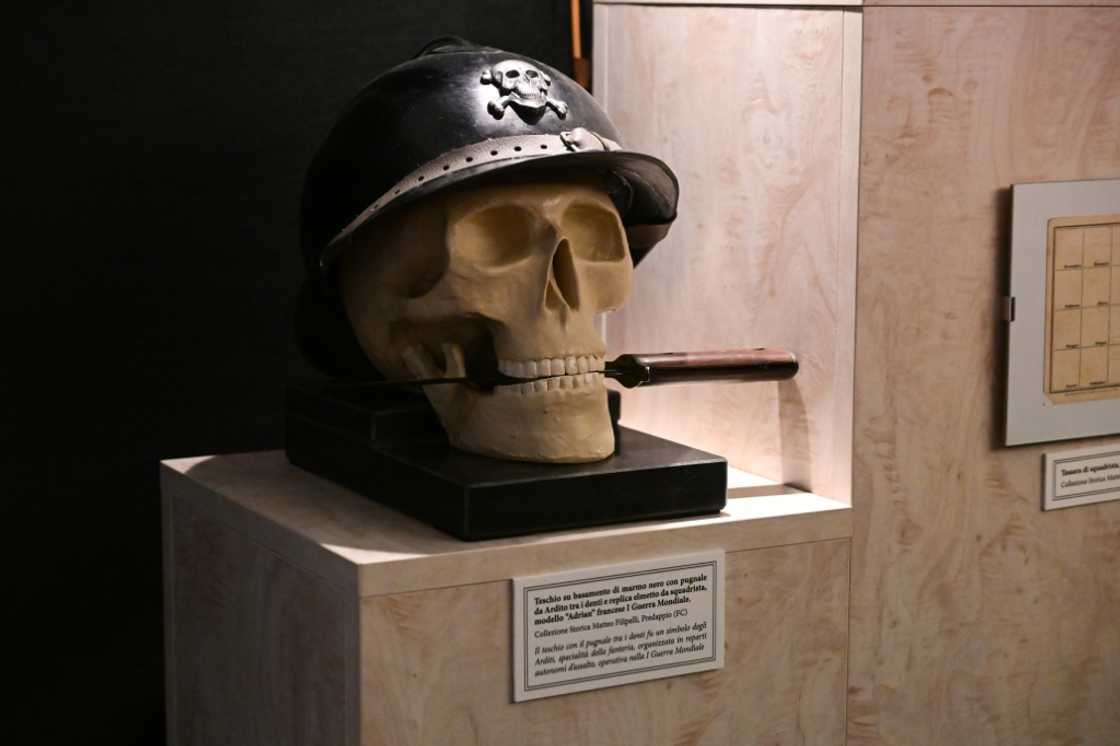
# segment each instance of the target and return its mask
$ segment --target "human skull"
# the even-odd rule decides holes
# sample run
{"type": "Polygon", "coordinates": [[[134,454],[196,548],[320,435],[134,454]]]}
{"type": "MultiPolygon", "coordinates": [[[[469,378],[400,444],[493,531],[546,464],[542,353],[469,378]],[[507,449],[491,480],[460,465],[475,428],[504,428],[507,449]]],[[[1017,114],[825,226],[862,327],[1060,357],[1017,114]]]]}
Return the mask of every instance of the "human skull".
{"type": "Polygon", "coordinates": [[[614,451],[614,441],[602,371],[606,347],[595,329],[596,314],[621,306],[630,290],[632,264],[621,220],[609,196],[601,188],[580,182],[497,185],[436,195],[362,230],[340,264],[340,284],[346,310],[364,351],[384,374],[395,377],[451,377],[497,370],[519,377],[550,376],[545,380],[484,390],[460,383],[425,387],[453,446],[486,455],[541,462],[583,462],[604,459],[614,451]]]}

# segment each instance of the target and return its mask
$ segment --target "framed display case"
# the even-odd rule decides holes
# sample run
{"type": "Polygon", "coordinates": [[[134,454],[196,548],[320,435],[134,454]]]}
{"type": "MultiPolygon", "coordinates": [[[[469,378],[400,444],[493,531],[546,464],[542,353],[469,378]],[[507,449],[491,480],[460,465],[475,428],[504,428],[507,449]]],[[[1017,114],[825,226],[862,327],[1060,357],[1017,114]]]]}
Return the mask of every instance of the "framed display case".
{"type": "Polygon", "coordinates": [[[1005,445],[1014,445],[1120,433],[1120,180],[1090,180],[1013,185],[1010,294],[1005,302],[1005,319],[1009,324],[1005,445]]]}

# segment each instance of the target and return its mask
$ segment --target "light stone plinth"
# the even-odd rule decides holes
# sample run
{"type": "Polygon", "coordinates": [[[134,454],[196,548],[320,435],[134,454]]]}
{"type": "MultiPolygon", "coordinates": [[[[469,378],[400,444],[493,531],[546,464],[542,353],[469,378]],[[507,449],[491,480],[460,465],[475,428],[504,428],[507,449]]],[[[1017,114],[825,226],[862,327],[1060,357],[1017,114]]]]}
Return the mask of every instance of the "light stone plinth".
{"type": "Polygon", "coordinates": [[[850,510],[839,502],[777,486],[751,488],[751,497],[732,498],[719,516],[639,523],[472,543],[462,542],[288,464],[280,451],[164,462],[162,468],[169,729],[172,744],[349,744],[455,744],[842,743],[846,660],[850,510]],[[712,549],[726,549],[726,667],[721,670],[517,704],[511,703],[509,578],[712,549]]]}

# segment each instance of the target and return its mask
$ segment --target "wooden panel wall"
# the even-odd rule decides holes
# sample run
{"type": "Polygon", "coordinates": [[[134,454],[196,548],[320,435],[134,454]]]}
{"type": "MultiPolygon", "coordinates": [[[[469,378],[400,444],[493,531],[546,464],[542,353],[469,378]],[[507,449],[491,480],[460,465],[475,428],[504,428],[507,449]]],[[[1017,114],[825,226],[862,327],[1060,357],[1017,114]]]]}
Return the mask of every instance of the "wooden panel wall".
{"type": "Polygon", "coordinates": [[[941,744],[1120,744],[1120,502],[1040,513],[1041,453],[1085,443],[999,448],[1003,336],[996,308],[1007,274],[1009,185],[1018,181],[1120,177],[1120,8],[929,8],[865,9],[864,73],[856,365],[853,593],[848,743],[914,746],[941,744]]]}
{"type": "MultiPolygon", "coordinates": [[[[1049,6],[1053,7],[1066,6],[1070,7],[1103,6],[1116,6],[1120,4],[1117,0],[984,0],[983,6],[1049,6]]],[[[867,6],[979,6],[976,0],[863,0],[862,4],[867,6]]]]}
{"type": "Polygon", "coordinates": [[[536,746],[647,744],[751,744],[837,746],[842,745],[848,594],[848,543],[847,539],[729,553],[726,568],[726,666],[721,670],[516,704],[511,703],[510,646],[510,593],[508,581],[367,598],[362,601],[362,746],[491,746],[495,744],[532,744],[536,746]]]}
{"type": "Polygon", "coordinates": [[[595,3],[604,5],[617,4],[631,5],[635,4],[650,5],[681,5],[732,6],[798,6],[802,7],[811,6],[860,6],[864,4],[864,0],[815,0],[811,3],[801,0],[594,0],[595,3]]]}
{"type": "Polygon", "coordinates": [[[793,382],[742,385],[710,384],[624,392],[623,423],[724,455],[734,466],[832,497],[848,500],[850,483],[851,387],[854,299],[855,142],[858,125],[858,13],[830,10],[599,5],[596,14],[596,92],[623,134],[624,145],[663,157],[682,182],[679,216],[669,235],[636,269],[633,294],[623,309],[606,317],[606,339],[612,352],[650,352],[764,346],[788,347],[800,355],[801,371],[793,382]]]}

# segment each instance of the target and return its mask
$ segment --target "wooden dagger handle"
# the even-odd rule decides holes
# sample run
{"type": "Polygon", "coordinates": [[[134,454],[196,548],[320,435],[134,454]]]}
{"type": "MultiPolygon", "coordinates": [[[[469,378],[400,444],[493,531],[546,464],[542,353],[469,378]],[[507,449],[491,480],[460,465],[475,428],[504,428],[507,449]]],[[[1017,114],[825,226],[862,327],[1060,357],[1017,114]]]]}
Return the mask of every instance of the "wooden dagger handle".
{"type": "Polygon", "coordinates": [[[614,367],[623,372],[615,378],[626,387],[645,386],[708,381],[774,381],[792,378],[798,371],[797,357],[789,351],[773,348],[755,348],[734,350],[623,355],[607,364],[608,369],[614,367]]]}

